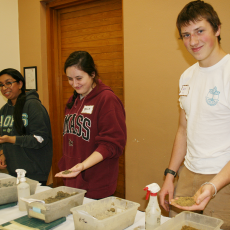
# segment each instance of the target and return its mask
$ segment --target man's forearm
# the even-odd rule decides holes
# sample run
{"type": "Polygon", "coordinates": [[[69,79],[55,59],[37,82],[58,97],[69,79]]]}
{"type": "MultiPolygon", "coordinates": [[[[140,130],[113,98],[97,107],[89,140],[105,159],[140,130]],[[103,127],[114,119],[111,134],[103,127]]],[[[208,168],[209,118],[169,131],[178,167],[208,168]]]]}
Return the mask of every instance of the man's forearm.
{"type": "Polygon", "coordinates": [[[230,183],[230,160],[224,167],[210,182],[214,184],[216,186],[217,190],[218,191],[226,185],[230,183]]]}

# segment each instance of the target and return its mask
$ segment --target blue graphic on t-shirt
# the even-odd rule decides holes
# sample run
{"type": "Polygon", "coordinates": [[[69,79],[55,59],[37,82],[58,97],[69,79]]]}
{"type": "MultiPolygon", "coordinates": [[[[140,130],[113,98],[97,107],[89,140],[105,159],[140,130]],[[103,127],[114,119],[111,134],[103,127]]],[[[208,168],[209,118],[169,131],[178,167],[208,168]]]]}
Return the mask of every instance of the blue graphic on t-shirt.
{"type": "Polygon", "coordinates": [[[217,87],[216,86],[212,89],[210,89],[206,97],[206,101],[208,105],[213,106],[214,106],[218,103],[219,99],[219,95],[220,93],[221,92],[217,91],[217,87]]]}
{"type": "MultiPolygon", "coordinates": [[[[11,133],[13,128],[14,120],[13,115],[7,115],[4,119],[4,115],[1,115],[0,120],[0,127],[2,128],[2,132],[4,132],[11,133]]],[[[22,116],[23,123],[26,128],[28,125],[28,115],[27,113],[23,113],[22,116]]]]}

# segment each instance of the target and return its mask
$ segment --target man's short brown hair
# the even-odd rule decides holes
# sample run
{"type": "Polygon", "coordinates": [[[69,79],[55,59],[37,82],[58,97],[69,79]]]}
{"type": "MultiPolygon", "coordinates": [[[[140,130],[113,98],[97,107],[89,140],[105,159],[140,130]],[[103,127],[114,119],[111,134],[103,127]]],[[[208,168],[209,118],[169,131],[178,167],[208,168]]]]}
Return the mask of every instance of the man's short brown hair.
{"type": "MultiPolygon", "coordinates": [[[[200,0],[196,0],[198,1],[193,1],[189,3],[182,9],[177,18],[176,26],[177,26],[180,36],[181,40],[182,39],[181,28],[183,26],[188,26],[190,22],[194,23],[203,19],[205,19],[209,22],[213,29],[214,33],[218,31],[218,29],[221,24],[221,23],[218,16],[216,12],[211,5],[200,0]]],[[[218,39],[219,44],[221,39],[219,34],[218,39]]]]}

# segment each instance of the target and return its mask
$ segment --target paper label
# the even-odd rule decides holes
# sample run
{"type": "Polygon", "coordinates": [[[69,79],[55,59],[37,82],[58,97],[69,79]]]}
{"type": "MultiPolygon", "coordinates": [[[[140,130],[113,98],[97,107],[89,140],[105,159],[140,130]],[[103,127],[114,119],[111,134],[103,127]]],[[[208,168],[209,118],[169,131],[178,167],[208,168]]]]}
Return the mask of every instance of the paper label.
{"type": "Polygon", "coordinates": [[[41,209],[34,207],[32,209],[34,212],[41,213],[41,209]]]}
{"type": "Polygon", "coordinates": [[[92,106],[87,105],[89,106],[85,105],[81,113],[92,114],[93,110],[93,107],[95,106],[91,105],[92,106]]]}
{"type": "Polygon", "coordinates": [[[182,87],[179,95],[182,96],[187,96],[189,92],[190,87],[188,86],[190,85],[183,85],[182,87]]]}

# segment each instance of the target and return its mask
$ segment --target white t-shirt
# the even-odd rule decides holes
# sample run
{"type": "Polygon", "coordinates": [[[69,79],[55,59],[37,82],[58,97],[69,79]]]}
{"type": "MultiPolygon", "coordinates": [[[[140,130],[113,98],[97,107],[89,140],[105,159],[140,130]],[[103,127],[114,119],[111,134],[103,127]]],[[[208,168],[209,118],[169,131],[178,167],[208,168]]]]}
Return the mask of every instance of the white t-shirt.
{"type": "Polygon", "coordinates": [[[216,64],[210,67],[204,68],[200,67],[198,62],[186,70],[181,76],[179,84],[181,90],[179,99],[181,108],[185,110],[187,122],[187,152],[185,158],[185,166],[190,170],[197,173],[206,174],[216,174],[227,164],[230,159],[230,55],[228,54],[216,64]]]}

